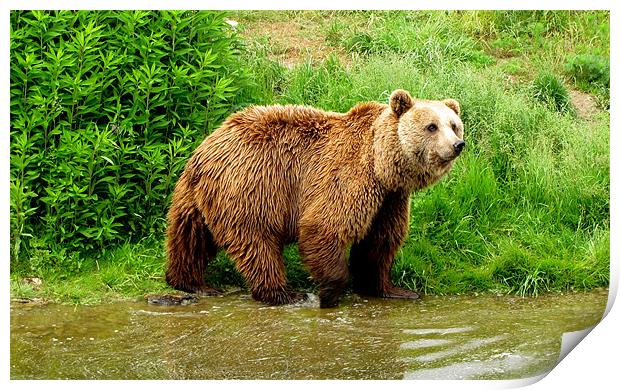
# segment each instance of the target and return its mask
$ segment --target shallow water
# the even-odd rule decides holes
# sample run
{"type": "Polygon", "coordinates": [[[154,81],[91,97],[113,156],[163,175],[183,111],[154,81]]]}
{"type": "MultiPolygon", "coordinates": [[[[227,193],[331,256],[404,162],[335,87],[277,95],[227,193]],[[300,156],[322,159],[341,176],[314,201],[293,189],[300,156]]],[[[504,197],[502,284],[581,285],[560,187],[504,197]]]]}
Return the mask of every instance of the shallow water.
{"type": "Polygon", "coordinates": [[[574,293],[533,298],[478,296],[425,297],[418,301],[367,299],[353,295],[345,297],[337,309],[318,309],[318,299],[314,295],[309,302],[281,307],[264,306],[243,294],[204,298],[195,304],[171,307],[149,305],[145,302],[125,302],[88,306],[11,304],[11,379],[447,379],[512,379],[529,377],[547,371],[553,367],[559,355],[562,333],[584,329],[600,322],[607,300],[607,289],[583,293],[574,293]]]}

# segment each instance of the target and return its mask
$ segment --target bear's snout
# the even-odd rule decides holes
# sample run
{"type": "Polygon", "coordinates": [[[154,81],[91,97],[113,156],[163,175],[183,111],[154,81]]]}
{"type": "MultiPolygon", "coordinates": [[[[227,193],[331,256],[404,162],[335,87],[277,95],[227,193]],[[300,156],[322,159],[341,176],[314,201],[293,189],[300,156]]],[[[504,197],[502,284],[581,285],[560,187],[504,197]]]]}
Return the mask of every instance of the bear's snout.
{"type": "Polygon", "coordinates": [[[465,142],[463,140],[459,140],[453,144],[453,147],[456,155],[458,156],[462,151],[465,146],[465,142]]]}

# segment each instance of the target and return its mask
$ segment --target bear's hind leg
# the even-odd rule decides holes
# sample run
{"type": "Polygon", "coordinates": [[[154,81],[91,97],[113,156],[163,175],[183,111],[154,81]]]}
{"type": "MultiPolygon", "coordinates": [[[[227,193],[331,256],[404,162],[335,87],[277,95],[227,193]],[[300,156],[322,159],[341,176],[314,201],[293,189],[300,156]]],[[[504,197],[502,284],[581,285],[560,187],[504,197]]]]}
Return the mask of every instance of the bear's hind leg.
{"type": "Polygon", "coordinates": [[[236,245],[230,245],[227,249],[228,254],[235,260],[236,266],[239,271],[245,278],[249,286],[254,299],[271,305],[278,305],[294,303],[307,299],[307,294],[291,291],[287,285],[285,266],[282,256],[282,246],[274,242],[268,239],[254,239],[251,243],[247,243],[236,245]]]}
{"type": "Polygon", "coordinates": [[[179,290],[205,296],[210,295],[218,295],[220,291],[207,285],[204,280],[204,271],[209,261],[215,257],[218,249],[200,211],[191,204],[186,204],[183,199],[172,204],[168,217],[167,242],[166,240],[168,261],[166,273],[166,280],[169,285],[179,290]]]}

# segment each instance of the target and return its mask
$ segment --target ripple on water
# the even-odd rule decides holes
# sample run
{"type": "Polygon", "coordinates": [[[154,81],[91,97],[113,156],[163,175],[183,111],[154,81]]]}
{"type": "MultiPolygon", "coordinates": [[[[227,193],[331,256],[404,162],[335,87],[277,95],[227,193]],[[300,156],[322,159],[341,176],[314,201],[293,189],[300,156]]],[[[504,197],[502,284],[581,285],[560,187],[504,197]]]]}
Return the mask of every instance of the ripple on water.
{"type": "Polygon", "coordinates": [[[306,299],[302,301],[297,302],[287,305],[283,306],[286,308],[319,308],[320,306],[320,302],[319,298],[316,294],[310,293],[308,293],[306,299]]]}
{"type": "Polygon", "coordinates": [[[209,312],[202,311],[197,313],[193,312],[178,312],[156,311],[143,310],[132,310],[131,313],[134,314],[146,316],[164,316],[187,317],[196,317],[201,316],[209,312]]]}
{"type": "Polygon", "coordinates": [[[414,349],[430,347],[440,346],[449,344],[455,342],[447,339],[421,339],[419,340],[406,342],[401,344],[400,347],[402,349],[414,349]]]}
{"type": "Polygon", "coordinates": [[[440,379],[444,380],[457,379],[478,379],[485,375],[499,375],[522,370],[536,361],[533,357],[509,354],[504,355],[497,359],[470,361],[461,362],[439,367],[405,372],[403,379],[427,380],[432,379],[440,379]]]}
{"type": "Polygon", "coordinates": [[[426,362],[435,361],[441,359],[445,359],[452,356],[475,349],[497,342],[503,339],[503,336],[496,336],[483,339],[475,339],[459,345],[453,348],[442,350],[437,352],[431,353],[416,357],[415,360],[422,362],[426,362]]]}
{"type": "Polygon", "coordinates": [[[457,328],[434,329],[403,329],[402,332],[406,334],[422,335],[433,334],[446,334],[459,333],[470,332],[475,329],[472,327],[455,327],[457,328]]]}

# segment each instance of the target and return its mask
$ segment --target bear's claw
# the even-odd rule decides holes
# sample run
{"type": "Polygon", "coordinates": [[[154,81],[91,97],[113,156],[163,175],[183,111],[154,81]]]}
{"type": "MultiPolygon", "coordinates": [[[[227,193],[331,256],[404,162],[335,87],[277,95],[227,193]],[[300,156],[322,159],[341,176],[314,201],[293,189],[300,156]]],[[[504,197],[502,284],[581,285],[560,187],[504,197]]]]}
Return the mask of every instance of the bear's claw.
{"type": "Polygon", "coordinates": [[[415,292],[401,287],[392,286],[383,292],[378,295],[384,298],[407,299],[411,299],[415,300],[420,298],[419,294],[415,292]]]}
{"type": "Polygon", "coordinates": [[[203,297],[208,296],[214,296],[222,294],[222,291],[212,287],[206,286],[202,286],[195,289],[194,293],[199,296],[203,297]]]}
{"type": "Polygon", "coordinates": [[[257,292],[257,291],[252,292],[252,297],[257,300],[266,303],[270,305],[280,305],[291,304],[305,300],[309,297],[306,293],[296,292],[286,290],[286,291],[278,290],[280,291],[261,291],[257,292]]]}

